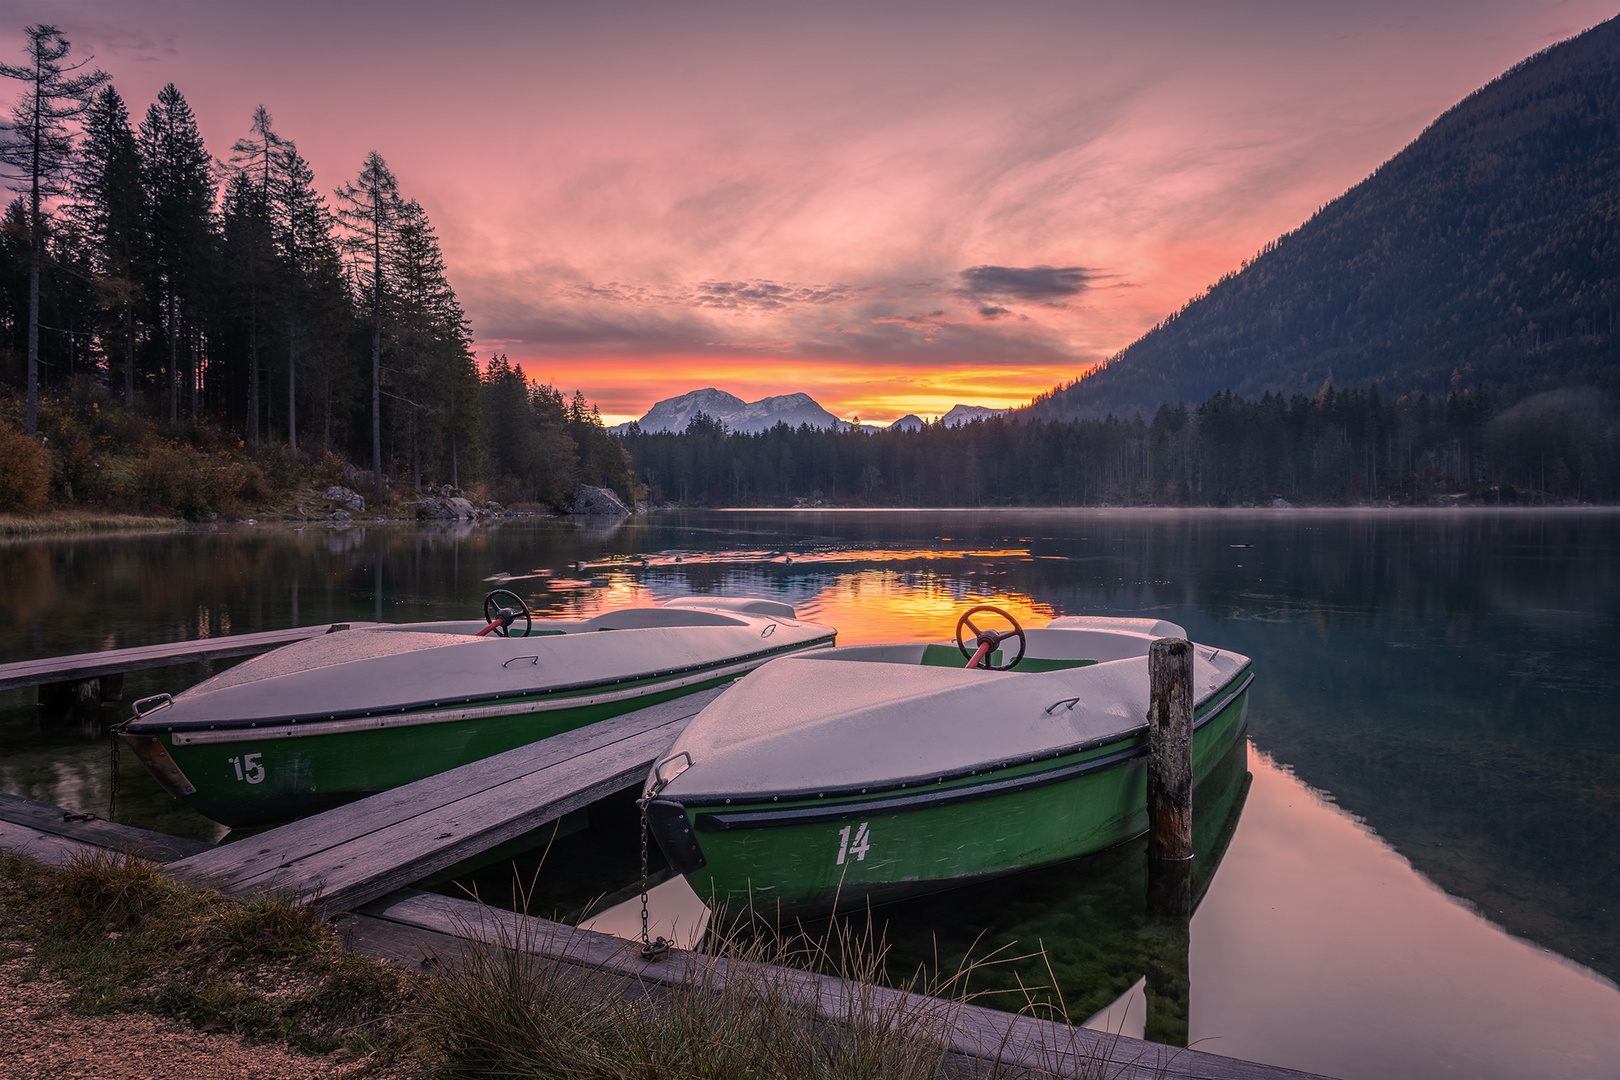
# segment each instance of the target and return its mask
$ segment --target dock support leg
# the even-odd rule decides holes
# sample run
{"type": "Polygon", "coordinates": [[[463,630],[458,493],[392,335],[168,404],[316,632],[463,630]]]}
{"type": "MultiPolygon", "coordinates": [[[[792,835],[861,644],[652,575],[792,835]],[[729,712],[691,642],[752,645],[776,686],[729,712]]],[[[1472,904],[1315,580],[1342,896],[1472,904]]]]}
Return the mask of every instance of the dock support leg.
{"type": "Polygon", "coordinates": [[[73,702],[73,684],[68,682],[41,683],[37,689],[37,713],[41,722],[52,722],[61,720],[71,713],[73,702]]]}
{"type": "Polygon", "coordinates": [[[82,723],[92,720],[99,720],[102,701],[101,680],[97,678],[76,681],[72,685],[72,693],[73,701],[72,712],[74,719],[82,723]]]}
{"type": "Polygon", "coordinates": [[[99,724],[103,694],[103,677],[71,681],[40,684],[37,697],[39,718],[42,722],[56,724],[70,721],[88,727],[99,724]]]}

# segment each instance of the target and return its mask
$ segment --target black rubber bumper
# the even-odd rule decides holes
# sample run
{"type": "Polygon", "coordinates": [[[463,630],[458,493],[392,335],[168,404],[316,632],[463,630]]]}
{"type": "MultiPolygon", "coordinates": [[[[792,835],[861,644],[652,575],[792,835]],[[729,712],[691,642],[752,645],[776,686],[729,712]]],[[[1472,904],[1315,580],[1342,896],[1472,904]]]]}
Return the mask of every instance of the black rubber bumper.
{"type": "Polygon", "coordinates": [[[687,818],[684,806],[678,802],[667,799],[655,798],[648,805],[648,819],[649,829],[675,874],[686,874],[705,866],[706,860],[687,818]]]}

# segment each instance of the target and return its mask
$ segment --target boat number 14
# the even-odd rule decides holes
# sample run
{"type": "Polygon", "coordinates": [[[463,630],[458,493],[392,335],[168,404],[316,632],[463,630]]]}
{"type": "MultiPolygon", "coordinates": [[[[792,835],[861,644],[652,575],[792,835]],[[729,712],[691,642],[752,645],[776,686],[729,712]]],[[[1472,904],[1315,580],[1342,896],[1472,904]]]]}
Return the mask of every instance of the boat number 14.
{"type": "Polygon", "coordinates": [[[262,753],[251,753],[241,757],[232,757],[227,760],[235,767],[236,778],[240,781],[245,780],[250,784],[258,784],[264,780],[266,773],[265,768],[259,763],[262,753]]]}
{"type": "Polygon", "coordinates": [[[855,833],[851,844],[851,826],[847,825],[840,830],[840,842],[836,862],[837,866],[845,864],[847,855],[853,855],[856,861],[863,861],[870,847],[870,835],[867,822],[861,822],[855,833]]]}

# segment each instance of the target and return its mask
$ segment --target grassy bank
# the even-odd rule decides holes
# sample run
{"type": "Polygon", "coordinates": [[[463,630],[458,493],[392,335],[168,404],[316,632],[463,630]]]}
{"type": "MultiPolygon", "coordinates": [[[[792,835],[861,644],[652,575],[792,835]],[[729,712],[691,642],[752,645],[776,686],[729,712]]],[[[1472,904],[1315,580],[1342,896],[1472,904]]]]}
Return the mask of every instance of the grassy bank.
{"type": "Polygon", "coordinates": [[[0,853],[0,960],[26,959],[26,978],[61,978],[70,990],[67,1010],[82,1015],[140,1012],[351,1061],[358,1077],[374,1071],[469,1080],[494,1077],[611,1080],[702,1077],[726,1080],[922,1080],[940,1075],[947,1064],[943,1041],[967,973],[940,981],[915,978],[901,987],[947,998],[885,994],[884,947],[871,933],[843,927],[818,940],[766,932],[712,935],[702,951],[680,958],[682,977],[674,986],[654,987],[543,959],[518,939],[471,945],[463,956],[443,958],[435,976],[413,974],[347,951],[327,923],[279,900],[239,903],[170,881],[154,863],[103,852],[55,869],[17,855],[0,853]],[[811,1007],[795,971],[812,970],[849,979],[843,1004],[828,1011],[811,1007]]]}
{"type": "Polygon", "coordinates": [[[186,522],[176,517],[64,509],[25,513],[0,513],[0,538],[90,533],[127,532],[160,532],[182,528],[186,522]]]}
{"type": "MultiPolygon", "coordinates": [[[[435,493],[396,479],[386,485],[382,504],[376,503],[372,473],[357,469],[336,454],[319,449],[295,451],[276,443],[248,444],[231,431],[214,424],[195,422],[168,423],[112,402],[96,387],[86,383],[77,394],[40,399],[38,438],[23,435],[20,403],[0,396],[0,536],[168,527],[181,522],[320,519],[340,508],[323,497],[332,486],[349,487],[366,501],[364,517],[414,518],[414,503],[435,493]]],[[[474,488],[458,492],[482,506],[484,491],[474,488]]]]}
{"type": "Polygon", "coordinates": [[[420,979],[345,951],[329,926],[308,912],[275,900],[236,904],[211,891],[182,888],[144,860],[107,852],[58,868],[46,867],[21,856],[0,853],[0,935],[7,960],[26,955],[31,974],[62,978],[70,989],[69,1010],[82,1015],[143,1012],[180,1020],[206,1031],[229,1031],[253,1040],[281,1040],[306,1052],[386,1064],[412,1052],[412,1018],[419,1013],[420,979]]]}

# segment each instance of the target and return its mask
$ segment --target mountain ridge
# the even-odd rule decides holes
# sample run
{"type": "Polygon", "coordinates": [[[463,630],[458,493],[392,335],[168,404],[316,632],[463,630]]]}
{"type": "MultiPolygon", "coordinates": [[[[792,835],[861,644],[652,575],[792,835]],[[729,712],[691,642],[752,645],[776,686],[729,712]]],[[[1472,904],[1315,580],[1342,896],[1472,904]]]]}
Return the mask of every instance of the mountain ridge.
{"type": "Polygon", "coordinates": [[[1620,390],[1613,308],[1620,297],[1620,19],[1613,19],[1524,60],[1450,108],[1378,169],[1085,377],[1038,397],[1020,414],[1048,420],[1153,413],[1162,402],[1197,404],[1226,389],[1243,396],[1314,394],[1324,385],[1375,387],[1390,397],[1484,389],[1513,398],[1574,385],[1620,390]]]}
{"type": "MultiPolygon", "coordinates": [[[[915,414],[909,414],[889,425],[858,424],[838,418],[804,392],[775,395],[749,402],[713,386],[657,401],[639,421],[622,423],[609,429],[611,433],[626,434],[633,422],[645,433],[682,432],[700,412],[724,425],[728,432],[754,434],[770,429],[780,422],[795,428],[802,426],[842,431],[856,428],[871,433],[892,429],[907,430],[925,423],[915,414]]],[[[1012,410],[957,404],[940,419],[942,425],[953,426],[976,419],[1002,415],[1012,410]]]]}

